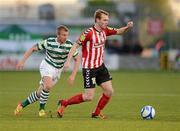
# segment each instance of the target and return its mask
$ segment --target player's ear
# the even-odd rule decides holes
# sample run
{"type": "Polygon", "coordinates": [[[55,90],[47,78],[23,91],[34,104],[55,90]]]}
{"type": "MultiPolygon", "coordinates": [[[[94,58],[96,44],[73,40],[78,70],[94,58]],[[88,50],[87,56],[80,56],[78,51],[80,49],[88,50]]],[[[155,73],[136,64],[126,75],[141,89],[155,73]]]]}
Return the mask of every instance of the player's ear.
{"type": "Polygon", "coordinates": [[[98,18],[96,18],[95,21],[96,22],[98,23],[100,19],[98,18]]]}
{"type": "Polygon", "coordinates": [[[59,33],[57,29],[56,31],[56,35],[60,35],[57,33],[59,33]]]}
{"type": "Polygon", "coordinates": [[[99,22],[101,18],[97,18],[97,19],[99,22]]]}

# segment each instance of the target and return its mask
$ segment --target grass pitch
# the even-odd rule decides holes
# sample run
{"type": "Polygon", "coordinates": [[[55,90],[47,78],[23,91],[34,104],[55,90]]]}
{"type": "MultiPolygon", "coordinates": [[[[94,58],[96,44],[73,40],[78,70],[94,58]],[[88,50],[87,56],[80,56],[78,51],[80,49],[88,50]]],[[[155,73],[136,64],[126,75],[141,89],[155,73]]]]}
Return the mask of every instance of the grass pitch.
{"type": "Polygon", "coordinates": [[[20,116],[17,117],[12,114],[18,102],[27,98],[28,95],[37,88],[40,78],[39,72],[0,72],[0,131],[33,131],[31,130],[40,131],[55,131],[53,130],[62,131],[171,131],[180,131],[180,74],[176,72],[160,72],[140,71],[142,72],[134,71],[120,71],[118,72],[111,72],[113,79],[113,85],[115,92],[110,102],[102,112],[108,116],[108,120],[91,119],[90,115],[94,108],[101,94],[101,91],[100,87],[96,87],[96,94],[93,101],[77,105],[69,106],[66,110],[63,118],[57,118],[55,112],[57,108],[57,100],[60,98],[66,98],[83,91],[83,85],[81,73],[77,74],[76,83],[72,88],[67,85],[67,80],[69,73],[62,74],[61,78],[50,94],[46,107],[47,112],[51,110],[52,118],[50,114],[44,118],[38,118],[38,112],[39,104],[37,102],[25,108],[20,116]],[[156,117],[152,120],[143,120],[140,116],[140,110],[145,105],[152,105],[156,111],[156,117]]]}

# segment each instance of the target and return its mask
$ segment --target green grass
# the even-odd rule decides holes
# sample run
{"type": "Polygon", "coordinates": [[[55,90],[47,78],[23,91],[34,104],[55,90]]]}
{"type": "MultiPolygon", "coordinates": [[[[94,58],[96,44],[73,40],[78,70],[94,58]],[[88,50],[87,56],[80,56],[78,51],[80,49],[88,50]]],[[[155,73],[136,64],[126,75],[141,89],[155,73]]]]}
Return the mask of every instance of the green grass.
{"type": "Polygon", "coordinates": [[[38,110],[39,106],[38,103],[33,104],[24,109],[21,116],[16,117],[12,114],[18,102],[24,99],[33,91],[37,88],[40,77],[39,72],[0,72],[0,131],[49,131],[57,130],[58,131],[129,131],[180,131],[180,74],[173,72],[150,72],[140,71],[142,72],[134,71],[120,71],[118,72],[111,72],[113,79],[113,85],[115,92],[113,97],[103,112],[108,116],[108,120],[91,119],[90,115],[96,104],[101,93],[101,89],[97,86],[94,101],[76,105],[70,106],[66,110],[64,117],[60,119],[55,116],[56,105],[58,98],[66,98],[83,91],[83,86],[82,77],[80,73],[77,76],[75,85],[72,87],[67,86],[67,80],[69,73],[63,74],[62,75],[61,79],[52,91],[46,107],[47,111],[51,110],[53,113],[53,118],[48,117],[46,118],[38,118],[38,110]],[[142,120],[140,116],[140,110],[145,105],[152,105],[156,111],[155,119],[151,120],[142,120]]]}

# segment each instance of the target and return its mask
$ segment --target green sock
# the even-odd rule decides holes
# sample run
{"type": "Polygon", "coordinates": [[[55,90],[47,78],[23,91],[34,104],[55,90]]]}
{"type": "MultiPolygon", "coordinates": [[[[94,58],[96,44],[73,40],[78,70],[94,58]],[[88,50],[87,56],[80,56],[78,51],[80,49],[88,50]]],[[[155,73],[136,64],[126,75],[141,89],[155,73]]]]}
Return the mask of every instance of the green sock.
{"type": "Polygon", "coordinates": [[[25,99],[22,103],[22,106],[23,108],[30,104],[27,98],[26,101],[25,99]]]}
{"type": "Polygon", "coordinates": [[[44,111],[45,107],[45,106],[49,96],[49,91],[47,91],[43,89],[41,92],[39,101],[40,103],[40,109],[38,110],[42,110],[43,109],[44,111]]]}
{"type": "Polygon", "coordinates": [[[40,104],[40,106],[39,110],[44,110],[45,108],[45,104],[40,104]]]}
{"type": "Polygon", "coordinates": [[[37,95],[37,91],[33,92],[27,97],[27,99],[22,102],[22,104],[23,108],[30,104],[35,102],[39,100],[39,97],[37,95]]]}

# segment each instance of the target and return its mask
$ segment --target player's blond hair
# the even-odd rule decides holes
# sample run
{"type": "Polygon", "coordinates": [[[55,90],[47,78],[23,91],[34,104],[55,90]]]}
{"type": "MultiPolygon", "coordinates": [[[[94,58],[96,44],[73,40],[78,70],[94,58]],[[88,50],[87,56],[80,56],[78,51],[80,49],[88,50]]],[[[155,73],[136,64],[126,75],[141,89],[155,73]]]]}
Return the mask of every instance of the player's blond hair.
{"type": "Polygon", "coordinates": [[[100,9],[99,9],[95,11],[94,16],[94,18],[96,23],[96,19],[101,19],[101,15],[104,14],[108,16],[109,16],[109,13],[107,11],[100,9]]]}
{"type": "Polygon", "coordinates": [[[62,30],[67,31],[65,32],[69,32],[69,30],[65,25],[61,25],[57,27],[56,31],[59,32],[62,30]]]}

